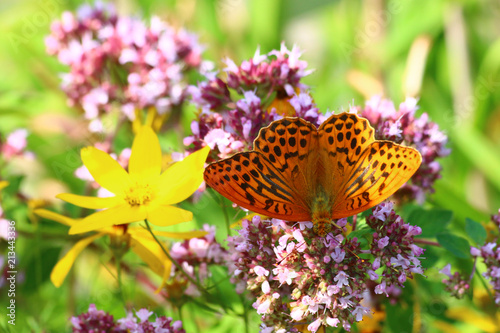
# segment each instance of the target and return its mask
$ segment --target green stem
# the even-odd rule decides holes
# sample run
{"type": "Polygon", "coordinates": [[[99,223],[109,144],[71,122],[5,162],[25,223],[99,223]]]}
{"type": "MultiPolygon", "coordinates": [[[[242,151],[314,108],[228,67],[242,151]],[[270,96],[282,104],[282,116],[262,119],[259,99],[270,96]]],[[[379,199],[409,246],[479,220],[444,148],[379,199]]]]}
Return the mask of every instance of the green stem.
{"type": "Polygon", "coordinates": [[[158,245],[159,245],[163,252],[179,271],[192,283],[202,292],[207,295],[210,295],[200,284],[187,273],[177,261],[173,259],[169,253],[164,247],[162,243],[158,240],[156,236],[153,232],[147,219],[145,219],[146,226],[148,230],[158,245]]]}
{"type": "Polygon", "coordinates": [[[244,296],[241,294],[239,295],[242,303],[243,309],[243,316],[245,328],[245,333],[249,333],[249,325],[248,310],[247,306],[245,302],[244,296]]]}
{"type": "Polygon", "coordinates": [[[122,282],[121,275],[121,257],[115,255],[115,259],[117,274],[118,291],[120,296],[120,298],[124,306],[125,309],[126,307],[125,299],[124,295],[122,282]]]}
{"type": "Polygon", "coordinates": [[[177,307],[179,320],[184,323],[182,311],[182,305],[180,305],[177,307]]]}
{"type": "Polygon", "coordinates": [[[486,291],[488,295],[491,299],[494,299],[494,297],[490,290],[490,285],[489,287],[485,280],[483,276],[476,270],[475,269],[475,273],[478,277],[483,286],[486,291]]]}
{"type": "Polygon", "coordinates": [[[437,242],[435,242],[423,239],[418,238],[414,238],[414,243],[424,244],[434,246],[440,247],[441,245],[437,242]]]}

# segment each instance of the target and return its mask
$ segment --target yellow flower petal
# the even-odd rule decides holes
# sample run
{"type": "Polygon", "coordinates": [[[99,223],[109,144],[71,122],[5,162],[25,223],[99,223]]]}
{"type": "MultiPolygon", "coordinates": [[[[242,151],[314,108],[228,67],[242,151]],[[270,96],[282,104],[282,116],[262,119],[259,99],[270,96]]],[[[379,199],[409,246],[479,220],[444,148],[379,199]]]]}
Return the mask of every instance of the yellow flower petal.
{"type": "Polygon", "coordinates": [[[155,225],[160,226],[168,226],[192,220],[193,216],[191,212],[177,207],[171,206],[157,206],[155,207],[150,207],[148,211],[147,217],[148,221],[155,225]]]}
{"type": "Polygon", "coordinates": [[[50,277],[53,284],[57,287],[61,286],[64,280],[72,266],[75,260],[80,253],[84,249],[91,243],[96,239],[103,236],[105,234],[97,234],[92,236],[85,238],[77,242],[66,254],[54,267],[51,273],[50,277]]]}
{"type": "Polygon", "coordinates": [[[158,199],[163,204],[171,204],[181,202],[193,194],[203,181],[204,164],[210,150],[208,146],[207,146],[189,155],[182,161],[174,164],[166,170],[160,177],[158,199]]]}
{"type": "Polygon", "coordinates": [[[160,144],[156,135],[149,126],[143,126],[135,138],[133,144],[128,169],[130,175],[136,179],[147,179],[151,177],[160,175],[161,171],[161,165],[162,157],[160,144]]]}
{"type": "Polygon", "coordinates": [[[78,223],[81,220],[76,220],[62,215],[45,209],[35,209],[34,212],[37,215],[43,218],[44,218],[58,222],[65,225],[72,226],[78,223]]]}
{"type": "MultiPolygon", "coordinates": [[[[157,236],[167,237],[177,239],[185,239],[183,240],[194,238],[199,238],[203,237],[208,234],[208,232],[199,230],[192,231],[186,232],[173,232],[161,231],[153,230],[153,233],[157,236]]],[[[135,234],[144,238],[146,235],[150,235],[149,231],[142,228],[129,228],[128,231],[131,234],[135,234]]]]}
{"type": "Polygon", "coordinates": [[[113,207],[123,202],[124,201],[117,197],[96,197],[84,196],[67,193],[63,193],[56,196],[58,198],[74,205],[81,207],[92,209],[100,209],[113,207]]]}
{"type": "Polygon", "coordinates": [[[208,234],[208,232],[199,230],[195,230],[197,231],[181,232],[174,232],[158,231],[154,231],[155,235],[160,236],[178,239],[183,239],[185,240],[195,238],[199,238],[203,237],[208,234]]]}
{"type": "Polygon", "coordinates": [[[161,283],[155,292],[155,293],[159,293],[163,288],[166,284],[166,283],[169,279],[171,275],[172,262],[170,260],[166,260],[164,264],[164,272],[161,283]]]}
{"type": "Polygon", "coordinates": [[[148,235],[142,236],[131,234],[131,238],[130,245],[132,250],[150,267],[153,272],[160,276],[164,276],[164,262],[168,259],[161,248],[158,244],[152,237],[148,232],[148,235]]]}
{"type": "Polygon", "coordinates": [[[9,185],[9,182],[7,181],[0,181],[0,190],[1,190],[9,185]]]}
{"type": "Polygon", "coordinates": [[[135,233],[131,233],[131,248],[157,275],[162,276],[162,280],[158,288],[155,292],[158,293],[165,286],[166,282],[170,277],[171,273],[172,264],[156,241],[148,234],[148,236],[139,236],[135,233]]]}
{"type": "Polygon", "coordinates": [[[114,225],[124,224],[143,220],[147,217],[147,212],[145,206],[135,206],[133,207],[126,204],[118,206],[94,213],[81,220],[82,221],[72,226],[69,231],[69,234],[74,234],[83,233],[95,230],[99,230],[114,225]]]}
{"type": "Polygon", "coordinates": [[[130,178],[127,172],[121,167],[119,163],[106,153],[94,147],[86,147],[81,150],[81,157],[84,164],[86,166],[96,182],[106,189],[116,194],[120,194],[124,188],[130,186],[130,178]]]}

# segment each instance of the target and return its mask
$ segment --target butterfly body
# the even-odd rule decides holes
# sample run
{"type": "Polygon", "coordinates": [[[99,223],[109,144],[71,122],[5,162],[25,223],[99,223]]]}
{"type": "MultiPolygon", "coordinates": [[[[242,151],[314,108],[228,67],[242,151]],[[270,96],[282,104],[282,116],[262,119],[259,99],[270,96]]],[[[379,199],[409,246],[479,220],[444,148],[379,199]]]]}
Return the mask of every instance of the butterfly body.
{"type": "Polygon", "coordinates": [[[318,190],[312,201],[310,209],[311,213],[310,222],[311,220],[313,224],[314,232],[318,235],[323,237],[329,232],[330,232],[332,227],[331,218],[331,199],[329,195],[324,191],[323,187],[319,183],[318,190]]]}
{"type": "Polygon", "coordinates": [[[338,115],[333,115],[317,128],[312,124],[300,118],[285,118],[273,122],[268,127],[262,128],[254,142],[254,150],[236,154],[229,158],[210,164],[205,170],[204,179],[209,185],[231,201],[254,212],[289,221],[312,221],[317,235],[324,236],[331,230],[333,224],[332,220],[354,215],[378,204],[392,194],[410,178],[420,165],[421,157],[417,150],[388,141],[374,140],[374,130],[365,119],[349,113],[343,113],[338,115]]]}

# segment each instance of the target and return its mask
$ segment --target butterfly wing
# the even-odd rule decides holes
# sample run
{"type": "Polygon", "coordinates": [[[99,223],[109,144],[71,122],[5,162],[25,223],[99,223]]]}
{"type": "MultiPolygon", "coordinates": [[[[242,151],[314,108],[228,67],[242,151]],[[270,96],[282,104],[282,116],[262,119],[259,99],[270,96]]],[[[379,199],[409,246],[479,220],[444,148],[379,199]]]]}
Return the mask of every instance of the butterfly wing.
{"type": "Polygon", "coordinates": [[[331,216],[335,219],[354,215],[378,204],[390,196],[406,182],[411,178],[421,164],[421,155],[417,150],[399,145],[393,142],[374,140],[373,129],[369,124],[367,120],[356,115],[343,113],[329,118],[319,129],[319,142],[323,160],[328,158],[331,169],[324,183],[329,184],[328,190],[331,194],[331,216]]]}
{"type": "Polygon", "coordinates": [[[249,210],[271,217],[292,221],[303,221],[309,219],[309,212],[297,199],[297,195],[289,183],[261,152],[251,151],[236,154],[231,157],[208,165],[204,173],[205,182],[229,200],[249,210]]]}
{"type": "Polygon", "coordinates": [[[326,166],[326,170],[324,178],[321,184],[325,188],[325,192],[330,194],[330,204],[335,204],[337,195],[341,195],[340,191],[346,179],[359,159],[362,153],[369,145],[375,141],[374,135],[374,131],[367,120],[351,113],[344,113],[333,115],[320,125],[318,131],[319,143],[319,147],[322,163],[326,166]]]}
{"type": "Polygon", "coordinates": [[[399,145],[389,141],[376,141],[371,144],[362,154],[359,160],[350,171],[349,175],[345,179],[344,183],[340,190],[340,194],[332,208],[332,218],[338,218],[353,215],[375,206],[390,196],[406,183],[417,170],[421,163],[421,156],[419,152],[412,148],[399,145]]]}
{"type": "Polygon", "coordinates": [[[258,136],[254,142],[254,150],[263,154],[266,158],[277,170],[287,184],[292,188],[298,202],[304,207],[309,207],[315,195],[315,190],[317,186],[318,172],[322,172],[318,168],[319,157],[318,150],[318,133],[316,127],[312,124],[300,118],[285,118],[272,123],[267,127],[261,129],[258,136]]]}

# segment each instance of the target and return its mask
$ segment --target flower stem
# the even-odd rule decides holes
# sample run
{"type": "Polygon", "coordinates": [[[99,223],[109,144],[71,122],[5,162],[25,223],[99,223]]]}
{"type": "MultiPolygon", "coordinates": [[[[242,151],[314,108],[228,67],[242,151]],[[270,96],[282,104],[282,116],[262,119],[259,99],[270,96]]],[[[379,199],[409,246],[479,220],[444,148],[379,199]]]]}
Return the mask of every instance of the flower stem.
{"type": "Polygon", "coordinates": [[[117,276],[118,290],[120,298],[124,306],[124,308],[126,308],[126,304],[123,289],[121,271],[121,257],[115,255],[115,261],[117,273],[117,276]]]}
{"type": "Polygon", "coordinates": [[[243,309],[243,316],[245,328],[245,333],[249,333],[249,326],[248,310],[247,305],[245,301],[244,296],[241,294],[239,295],[242,303],[243,309]]]}
{"type": "Polygon", "coordinates": [[[180,321],[184,323],[182,311],[182,306],[183,306],[182,304],[178,306],[177,307],[179,319],[180,321]]]}
{"type": "Polygon", "coordinates": [[[202,292],[207,295],[210,295],[207,290],[200,285],[196,280],[187,273],[177,261],[173,259],[169,252],[165,249],[162,243],[158,240],[156,236],[153,232],[147,219],[145,219],[146,226],[148,230],[158,245],[159,245],[163,252],[179,271],[192,283],[202,292]]]}
{"type": "Polygon", "coordinates": [[[417,243],[429,245],[440,247],[441,245],[439,243],[423,239],[416,239],[415,237],[414,242],[415,243],[417,243]]]}

